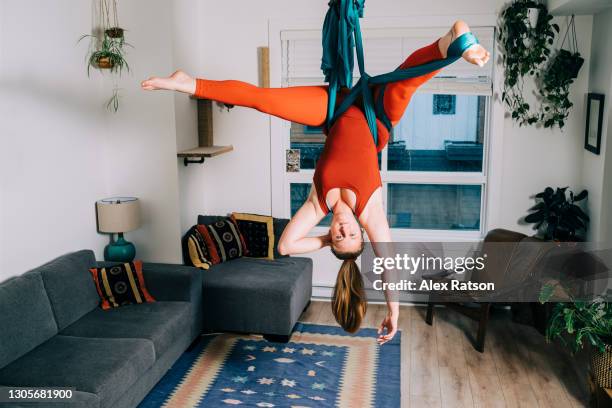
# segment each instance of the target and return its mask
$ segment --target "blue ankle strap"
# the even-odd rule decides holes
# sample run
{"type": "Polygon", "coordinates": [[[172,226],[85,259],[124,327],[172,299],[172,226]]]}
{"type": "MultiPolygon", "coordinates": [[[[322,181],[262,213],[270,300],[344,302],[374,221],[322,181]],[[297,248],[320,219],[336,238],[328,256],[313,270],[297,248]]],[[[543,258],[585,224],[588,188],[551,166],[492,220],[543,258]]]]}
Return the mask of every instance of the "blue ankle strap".
{"type": "Polygon", "coordinates": [[[470,32],[466,32],[454,40],[450,45],[448,49],[447,54],[448,58],[460,58],[465,51],[475,44],[479,43],[476,37],[470,32]]]}

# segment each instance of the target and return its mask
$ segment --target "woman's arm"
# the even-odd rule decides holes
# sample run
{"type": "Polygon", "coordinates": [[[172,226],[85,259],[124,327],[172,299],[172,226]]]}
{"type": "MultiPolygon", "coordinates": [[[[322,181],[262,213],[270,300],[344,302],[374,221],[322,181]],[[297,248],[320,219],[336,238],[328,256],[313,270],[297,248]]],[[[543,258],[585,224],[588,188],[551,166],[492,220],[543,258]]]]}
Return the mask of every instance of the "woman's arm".
{"type": "MultiPolygon", "coordinates": [[[[390,229],[387,219],[382,200],[382,188],[378,188],[371,196],[360,218],[360,222],[364,228],[373,247],[374,252],[377,257],[395,257],[390,229]]],[[[379,336],[377,340],[379,344],[383,344],[391,340],[396,333],[398,328],[399,308],[399,302],[393,298],[390,292],[386,289],[385,294],[388,309],[388,313],[379,327],[378,332],[379,336]],[[386,328],[386,335],[384,332],[386,328]]],[[[396,279],[388,275],[390,272],[385,270],[382,275],[383,282],[396,281],[396,279]]]]}
{"type": "Polygon", "coordinates": [[[329,234],[316,237],[307,237],[308,233],[323,219],[325,215],[319,205],[316,194],[314,185],[313,184],[309,197],[291,219],[284,231],[278,244],[278,252],[284,255],[295,254],[299,254],[316,251],[330,244],[329,234]]]}

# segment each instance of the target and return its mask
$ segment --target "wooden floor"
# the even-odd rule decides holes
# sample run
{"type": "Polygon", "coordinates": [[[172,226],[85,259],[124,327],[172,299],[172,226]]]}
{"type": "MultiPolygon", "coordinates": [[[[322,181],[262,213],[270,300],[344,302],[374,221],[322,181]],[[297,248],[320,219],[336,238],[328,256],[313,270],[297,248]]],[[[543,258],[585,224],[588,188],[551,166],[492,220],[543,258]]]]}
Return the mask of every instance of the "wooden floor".
{"type": "MultiPolygon", "coordinates": [[[[401,361],[402,407],[585,407],[587,401],[585,382],[574,373],[569,356],[544,341],[543,336],[530,327],[512,323],[509,316],[503,310],[493,314],[488,330],[484,353],[475,352],[471,342],[472,335],[475,331],[474,323],[454,312],[441,308],[435,308],[434,326],[428,326],[424,320],[426,308],[418,306],[402,306],[400,310],[399,327],[402,331],[401,346],[401,361]]],[[[300,320],[304,322],[336,325],[328,302],[313,301],[300,320]]],[[[386,311],[386,305],[370,305],[364,327],[375,327],[381,323],[386,311]]]]}

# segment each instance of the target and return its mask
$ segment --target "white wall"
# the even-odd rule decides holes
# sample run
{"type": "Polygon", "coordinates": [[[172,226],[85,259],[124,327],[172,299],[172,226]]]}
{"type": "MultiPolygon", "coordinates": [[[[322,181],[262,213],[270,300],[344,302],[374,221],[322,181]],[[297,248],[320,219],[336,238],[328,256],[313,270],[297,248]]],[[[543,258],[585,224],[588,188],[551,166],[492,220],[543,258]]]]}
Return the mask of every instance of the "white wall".
{"type": "Polygon", "coordinates": [[[606,99],[604,105],[604,117],[602,137],[601,155],[596,155],[584,150],[584,182],[591,186],[590,191],[594,192],[589,199],[589,204],[593,213],[601,210],[601,217],[592,221],[593,230],[592,239],[599,241],[610,242],[612,238],[612,216],[609,211],[612,206],[612,143],[607,143],[608,135],[612,134],[611,125],[612,109],[610,108],[612,101],[612,50],[609,45],[609,41],[612,36],[612,9],[594,16],[593,30],[592,55],[589,86],[589,92],[604,94],[606,99]]]}
{"type": "MultiPolygon", "coordinates": [[[[137,247],[137,257],[150,261],[182,262],[180,251],[180,233],[176,147],[176,131],[174,115],[174,94],[167,92],[146,92],[141,90],[140,81],[152,75],[167,75],[173,69],[173,3],[161,0],[131,0],[127,2],[119,2],[120,23],[128,29],[126,40],[135,47],[129,50],[130,74],[121,78],[119,86],[124,90],[122,104],[117,114],[108,114],[109,132],[107,137],[108,145],[108,155],[107,164],[110,170],[109,192],[113,195],[133,195],[140,198],[142,209],[142,227],[128,235],[137,247]]],[[[110,88],[111,84],[106,80],[105,85],[110,88]]]]}
{"type": "MultiPolygon", "coordinates": [[[[592,20],[590,17],[578,17],[577,22],[581,52],[586,55],[587,62],[572,89],[572,96],[576,106],[563,132],[519,127],[507,118],[491,137],[502,143],[501,156],[496,164],[501,185],[501,198],[491,205],[495,207],[494,218],[488,220],[490,227],[504,227],[531,233],[530,227],[518,225],[518,221],[533,203],[531,196],[548,185],[559,186],[569,185],[577,189],[581,187],[582,147],[584,107],[581,101],[588,88],[588,61],[592,20]]],[[[185,189],[202,191],[198,202],[182,203],[183,218],[193,223],[198,212],[218,214],[230,211],[244,211],[269,214],[271,210],[270,137],[269,120],[264,114],[237,107],[230,112],[216,111],[214,118],[215,143],[220,144],[234,144],[235,152],[212,159],[202,166],[194,166],[181,173],[181,183],[185,189]],[[194,174],[204,174],[193,183],[188,177],[195,178],[194,174]]],[[[203,1],[201,7],[200,36],[203,40],[199,49],[201,66],[193,71],[194,75],[214,79],[237,79],[257,84],[257,60],[256,47],[268,45],[268,22],[286,18],[323,19],[327,6],[327,1],[313,2],[266,0],[241,5],[241,14],[236,13],[234,2],[203,1]]],[[[397,0],[366,3],[366,17],[378,17],[424,15],[448,15],[451,22],[456,16],[470,14],[497,14],[504,2],[484,0],[461,1],[411,2],[397,0]]],[[[332,285],[339,263],[325,250],[312,255],[315,262],[314,285],[332,285]]]]}
{"type": "MultiPolygon", "coordinates": [[[[492,135],[503,138],[503,174],[501,183],[502,189],[500,218],[492,221],[492,226],[498,226],[522,232],[530,235],[534,233],[531,226],[517,224],[535,202],[532,196],[550,186],[554,188],[568,186],[575,191],[590,187],[583,183],[582,172],[585,113],[585,95],[588,91],[589,66],[592,23],[592,16],[577,16],[575,21],[580,52],[586,61],[577,79],[570,89],[570,100],[575,104],[563,130],[532,127],[520,127],[513,121],[508,118],[504,121],[503,135],[492,135]]],[[[562,34],[567,24],[566,17],[558,17],[554,19],[562,28],[562,34]]],[[[528,95],[531,89],[527,86],[524,94],[528,95]]]]}
{"type": "MultiPolygon", "coordinates": [[[[195,72],[202,66],[200,62],[202,55],[200,50],[205,39],[200,35],[200,23],[202,2],[197,0],[178,0],[174,2],[174,43],[173,50],[175,67],[190,73],[195,72]]],[[[181,205],[181,216],[180,223],[182,232],[186,230],[195,223],[193,214],[197,214],[202,208],[202,204],[206,196],[205,171],[194,171],[192,169],[202,167],[198,165],[191,165],[187,167],[179,163],[179,201],[181,205]]],[[[176,143],[177,151],[190,149],[198,145],[196,107],[196,101],[189,99],[185,94],[175,93],[176,143]]],[[[204,167],[209,166],[207,162],[204,167]]]]}
{"type": "Polygon", "coordinates": [[[119,113],[115,115],[107,112],[104,105],[112,90],[112,83],[95,71],[87,79],[85,61],[86,43],[75,44],[79,37],[91,29],[92,3],[66,0],[25,2],[14,0],[1,0],[0,5],[0,225],[0,281],[43,263],[61,254],[83,248],[93,248],[100,260],[107,236],[96,233],[94,202],[98,199],[112,195],[134,195],[140,197],[143,207],[143,228],[126,236],[137,245],[137,257],[149,260],[174,262],[180,260],[178,190],[173,100],[171,94],[146,94],[138,89],[140,79],[151,73],[165,73],[171,69],[172,9],[170,2],[140,0],[120,3],[120,22],[129,30],[125,35],[135,48],[129,51],[128,60],[133,71],[122,80],[123,96],[119,113]]]}
{"type": "Polygon", "coordinates": [[[109,184],[107,167],[105,161],[105,136],[108,130],[103,103],[106,93],[96,75],[87,79],[84,61],[86,44],[75,45],[80,35],[89,32],[91,12],[89,2],[66,1],[39,2],[1,1],[2,13],[0,17],[0,143],[1,213],[0,246],[3,251],[0,261],[0,279],[19,274],[60,254],[82,248],[102,249],[105,238],[96,233],[94,201],[107,195],[109,184]]]}

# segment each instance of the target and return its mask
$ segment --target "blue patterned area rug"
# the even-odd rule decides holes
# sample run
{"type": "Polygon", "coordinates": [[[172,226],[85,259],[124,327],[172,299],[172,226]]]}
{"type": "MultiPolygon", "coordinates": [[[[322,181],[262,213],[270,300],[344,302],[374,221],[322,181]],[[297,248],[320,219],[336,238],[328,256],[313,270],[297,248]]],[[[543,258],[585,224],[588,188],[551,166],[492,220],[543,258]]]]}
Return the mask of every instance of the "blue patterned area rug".
{"type": "Polygon", "coordinates": [[[355,335],[349,335],[338,327],[298,323],[289,343],[271,343],[260,338],[227,334],[203,337],[201,342],[190,351],[185,352],[142,402],[138,408],[168,407],[177,408],[200,407],[227,407],[237,405],[243,407],[291,407],[295,408],[310,407],[387,407],[392,408],[400,406],[400,333],[390,342],[382,346],[377,346],[375,329],[362,329],[355,335]]]}

